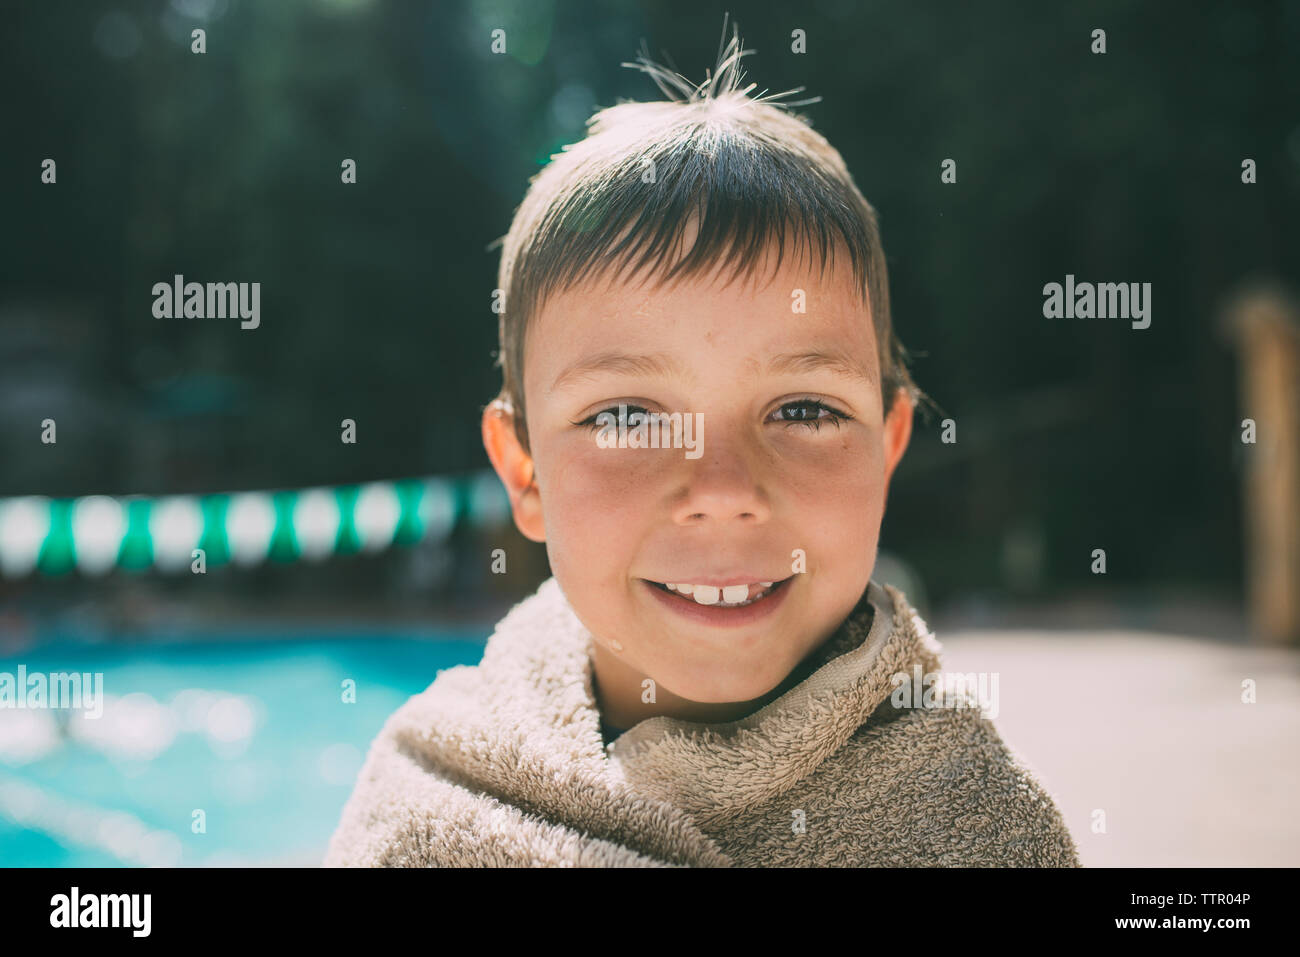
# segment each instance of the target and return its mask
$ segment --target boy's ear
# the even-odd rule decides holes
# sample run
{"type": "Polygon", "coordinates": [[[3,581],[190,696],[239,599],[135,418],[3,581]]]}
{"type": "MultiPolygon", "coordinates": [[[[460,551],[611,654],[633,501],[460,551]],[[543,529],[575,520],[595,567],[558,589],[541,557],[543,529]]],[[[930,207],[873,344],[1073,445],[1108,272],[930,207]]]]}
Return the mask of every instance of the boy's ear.
{"type": "Polygon", "coordinates": [[[494,468],[504,485],[510,501],[515,524],[523,535],[534,542],[545,542],[545,532],[539,491],[534,481],[533,460],[522,447],[515,432],[513,414],[499,398],[490,403],[484,410],[482,422],[482,435],[485,448],[494,468]]]}
{"type": "Polygon", "coordinates": [[[890,480],[909,443],[913,422],[914,403],[905,390],[900,388],[896,394],[893,405],[884,423],[885,479],[885,487],[887,493],[890,480]]]}

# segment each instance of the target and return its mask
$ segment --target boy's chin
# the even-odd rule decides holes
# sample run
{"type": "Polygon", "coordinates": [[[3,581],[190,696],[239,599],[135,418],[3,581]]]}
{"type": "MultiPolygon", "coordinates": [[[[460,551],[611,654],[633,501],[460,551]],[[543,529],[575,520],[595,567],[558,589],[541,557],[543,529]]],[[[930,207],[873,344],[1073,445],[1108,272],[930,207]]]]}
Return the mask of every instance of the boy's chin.
{"type": "Polygon", "coordinates": [[[740,705],[758,701],[780,684],[780,678],[770,682],[761,677],[751,676],[719,681],[716,675],[710,679],[702,680],[696,675],[683,675],[679,681],[675,675],[661,682],[665,688],[671,687],[672,694],[696,704],[721,705],[740,705]]]}

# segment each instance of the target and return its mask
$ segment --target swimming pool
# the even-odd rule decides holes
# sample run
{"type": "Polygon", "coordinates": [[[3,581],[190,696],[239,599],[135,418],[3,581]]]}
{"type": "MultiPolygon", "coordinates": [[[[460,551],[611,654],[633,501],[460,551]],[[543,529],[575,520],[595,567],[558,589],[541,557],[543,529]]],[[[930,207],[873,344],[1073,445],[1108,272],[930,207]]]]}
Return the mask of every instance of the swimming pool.
{"type": "Polygon", "coordinates": [[[70,672],[103,673],[103,716],[89,718],[87,709],[0,708],[0,866],[318,866],[370,743],[389,714],[448,667],[479,662],[490,627],[479,630],[417,634],[358,630],[336,637],[244,633],[235,638],[114,646],[63,643],[0,660],[0,674],[70,672]],[[356,700],[344,701],[351,686],[356,700]]]}

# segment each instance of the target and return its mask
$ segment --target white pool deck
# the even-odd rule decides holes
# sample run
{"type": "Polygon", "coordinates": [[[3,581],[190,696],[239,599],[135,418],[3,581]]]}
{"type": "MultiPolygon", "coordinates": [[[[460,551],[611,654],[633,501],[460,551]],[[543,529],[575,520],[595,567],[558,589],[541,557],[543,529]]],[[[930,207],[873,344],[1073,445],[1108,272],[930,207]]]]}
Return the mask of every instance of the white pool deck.
{"type": "Polygon", "coordinates": [[[1004,740],[1030,764],[1056,799],[1077,842],[1084,867],[1299,866],[1300,855],[1300,651],[1142,631],[935,631],[944,649],[944,671],[998,673],[999,712],[994,722],[1004,740]],[[1244,680],[1254,681],[1256,703],[1242,703],[1244,680]],[[1103,811],[1104,832],[1094,826],[1103,811]]]}

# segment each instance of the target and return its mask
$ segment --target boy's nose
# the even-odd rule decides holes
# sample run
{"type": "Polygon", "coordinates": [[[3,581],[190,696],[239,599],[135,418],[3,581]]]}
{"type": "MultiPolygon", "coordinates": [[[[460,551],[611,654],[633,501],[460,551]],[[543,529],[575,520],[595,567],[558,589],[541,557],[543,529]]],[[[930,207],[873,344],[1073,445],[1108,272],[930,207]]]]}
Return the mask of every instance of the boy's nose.
{"type": "Polygon", "coordinates": [[[737,520],[753,523],[768,522],[771,513],[768,495],[752,457],[735,444],[714,439],[705,444],[704,453],[698,460],[687,460],[683,471],[685,491],[674,506],[674,520],[679,524],[693,524],[737,520]]]}

